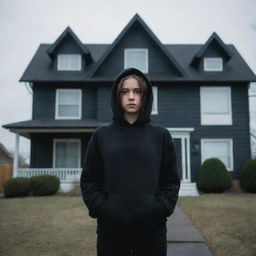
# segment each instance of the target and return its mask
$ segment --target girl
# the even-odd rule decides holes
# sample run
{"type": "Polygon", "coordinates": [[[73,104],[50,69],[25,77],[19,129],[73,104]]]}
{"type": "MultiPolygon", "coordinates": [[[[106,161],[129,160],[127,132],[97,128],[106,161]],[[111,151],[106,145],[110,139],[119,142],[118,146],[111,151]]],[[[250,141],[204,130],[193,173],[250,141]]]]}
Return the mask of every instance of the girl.
{"type": "Polygon", "coordinates": [[[89,215],[93,218],[97,218],[97,256],[166,256],[167,252],[166,230],[166,220],[173,212],[177,201],[180,184],[180,180],[177,174],[176,152],[170,133],[166,128],[152,124],[150,118],[153,98],[151,83],[143,73],[133,67],[122,72],[114,82],[111,91],[111,104],[113,115],[113,123],[97,128],[91,137],[88,145],[80,182],[83,199],[89,211],[89,215]]]}

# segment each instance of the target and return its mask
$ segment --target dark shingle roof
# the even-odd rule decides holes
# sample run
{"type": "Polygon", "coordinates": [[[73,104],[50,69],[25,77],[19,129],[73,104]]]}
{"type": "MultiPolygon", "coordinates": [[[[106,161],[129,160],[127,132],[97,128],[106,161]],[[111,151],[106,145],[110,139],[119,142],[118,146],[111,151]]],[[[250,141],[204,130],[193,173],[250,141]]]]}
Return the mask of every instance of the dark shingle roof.
{"type": "Polygon", "coordinates": [[[57,39],[47,50],[47,54],[48,53],[50,57],[53,57],[55,51],[58,46],[65,37],[69,35],[75,42],[81,50],[83,54],[90,54],[90,53],[86,47],[87,46],[83,45],[79,38],[76,35],[69,26],[65,30],[57,39]]]}
{"type": "Polygon", "coordinates": [[[67,133],[71,133],[78,132],[76,133],[92,132],[95,128],[109,123],[99,122],[97,120],[91,119],[87,119],[89,120],[30,120],[13,123],[3,125],[4,128],[8,129],[13,132],[18,133],[23,136],[29,138],[32,133],[49,132],[67,133]]]}
{"type": "Polygon", "coordinates": [[[99,122],[94,119],[89,119],[85,120],[30,120],[19,122],[7,124],[3,126],[4,128],[13,129],[59,129],[65,129],[70,128],[74,129],[81,128],[95,128],[102,125],[106,124],[107,123],[99,122]]]}
{"type": "Polygon", "coordinates": [[[177,71],[181,76],[185,76],[185,73],[183,69],[178,63],[169,51],[163,46],[159,40],[151,30],[137,13],[126,26],[111,45],[100,59],[92,69],[90,73],[91,76],[93,76],[97,70],[102,64],[106,58],[107,58],[124,36],[131,27],[135,24],[139,24],[149,36],[157,45],[164,54],[169,60],[170,62],[177,71]]]}
{"type": "Polygon", "coordinates": [[[102,77],[94,76],[94,74],[116,46],[120,40],[135,23],[140,25],[153,41],[157,44],[159,48],[167,57],[171,63],[181,76],[170,77],[169,74],[159,76],[148,74],[149,79],[153,81],[173,81],[177,82],[190,81],[227,81],[242,82],[240,81],[251,82],[256,81],[256,77],[243,59],[233,45],[228,45],[224,44],[217,34],[213,33],[206,43],[201,45],[193,45],[189,44],[183,45],[178,45],[162,44],[137,13],[119,35],[112,44],[82,44],[72,30],[68,27],[53,44],[41,44],[21,78],[20,81],[35,82],[51,81],[54,82],[70,81],[74,82],[93,81],[113,81],[116,77],[102,77]],[[58,71],[52,67],[52,61],[50,57],[53,53],[58,45],[69,34],[82,50],[86,54],[91,57],[85,70],[81,71],[58,71]],[[206,49],[214,40],[222,50],[225,56],[229,61],[225,63],[223,72],[201,72],[198,68],[191,64],[195,60],[202,58],[206,49]]]}
{"type": "MultiPolygon", "coordinates": [[[[256,81],[256,77],[239,53],[233,45],[226,45],[233,53],[233,57],[226,63],[223,72],[200,72],[194,67],[190,65],[190,64],[196,53],[200,50],[203,45],[177,45],[165,44],[164,47],[169,51],[186,73],[186,77],[176,78],[172,81],[239,81],[256,81]]],[[[40,81],[101,81],[99,80],[113,81],[115,77],[105,79],[104,77],[100,78],[92,78],[89,76],[90,70],[92,70],[97,62],[108,48],[111,45],[105,44],[86,44],[87,49],[90,51],[93,61],[87,69],[83,72],[62,72],[51,69],[51,60],[47,53],[47,49],[51,45],[47,44],[41,44],[20,80],[21,81],[35,82],[40,81]]],[[[158,77],[153,77],[148,74],[148,77],[152,80],[164,80],[164,78],[158,77]]]]}

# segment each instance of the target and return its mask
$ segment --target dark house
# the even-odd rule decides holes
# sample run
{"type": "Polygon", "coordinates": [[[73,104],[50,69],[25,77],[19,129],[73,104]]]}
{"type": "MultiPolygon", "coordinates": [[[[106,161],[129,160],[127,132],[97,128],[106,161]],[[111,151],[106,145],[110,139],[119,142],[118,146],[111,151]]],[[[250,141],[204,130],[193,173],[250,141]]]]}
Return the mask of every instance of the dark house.
{"type": "Polygon", "coordinates": [[[20,80],[29,83],[33,93],[33,109],[32,120],[9,124],[3,126],[15,133],[18,141],[20,135],[31,139],[31,160],[29,169],[17,169],[15,173],[20,176],[29,176],[41,173],[53,173],[60,177],[63,185],[79,178],[88,140],[95,128],[111,122],[112,116],[110,104],[110,88],[117,74],[127,67],[136,67],[145,73],[153,83],[154,99],[152,114],[152,121],[168,128],[175,141],[177,151],[179,158],[179,173],[182,180],[181,195],[197,195],[195,184],[200,166],[205,159],[215,157],[221,159],[235,179],[239,179],[240,171],[246,160],[251,157],[250,146],[248,90],[250,82],[256,81],[256,77],[233,45],[225,44],[216,33],[212,34],[205,44],[182,44],[178,45],[162,44],[137,13],[119,35],[112,44],[83,44],[70,28],[68,27],[53,44],[41,44],[20,80]]]}

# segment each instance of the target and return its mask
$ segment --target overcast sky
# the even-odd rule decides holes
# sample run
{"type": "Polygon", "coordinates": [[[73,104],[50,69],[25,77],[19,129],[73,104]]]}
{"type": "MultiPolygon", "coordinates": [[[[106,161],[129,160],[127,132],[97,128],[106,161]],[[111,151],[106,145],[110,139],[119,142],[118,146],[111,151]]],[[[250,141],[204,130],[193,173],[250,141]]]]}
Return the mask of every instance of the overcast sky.
{"type": "MultiPolygon", "coordinates": [[[[226,44],[233,43],[252,70],[256,73],[256,1],[252,0],[92,0],[0,0],[0,121],[0,125],[31,119],[32,107],[32,96],[28,91],[23,83],[18,82],[25,69],[29,63],[40,43],[53,43],[66,27],[70,26],[83,43],[112,43],[118,35],[137,12],[163,44],[191,44],[205,43],[214,30],[226,44]]],[[[15,135],[0,126],[0,140],[8,150],[14,150],[15,144],[15,135]]],[[[30,140],[21,138],[20,147],[20,153],[29,155],[30,140]]],[[[256,109],[255,102],[252,108],[256,109]]]]}

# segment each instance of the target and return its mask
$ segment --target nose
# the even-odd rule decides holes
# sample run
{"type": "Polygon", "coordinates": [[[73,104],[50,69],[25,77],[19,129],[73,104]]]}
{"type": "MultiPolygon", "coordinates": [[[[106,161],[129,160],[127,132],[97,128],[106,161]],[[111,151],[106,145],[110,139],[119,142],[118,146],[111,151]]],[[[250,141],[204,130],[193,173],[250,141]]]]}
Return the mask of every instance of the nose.
{"type": "Polygon", "coordinates": [[[131,89],[131,91],[129,91],[129,99],[133,99],[134,97],[134,93],[131,89]]]}

